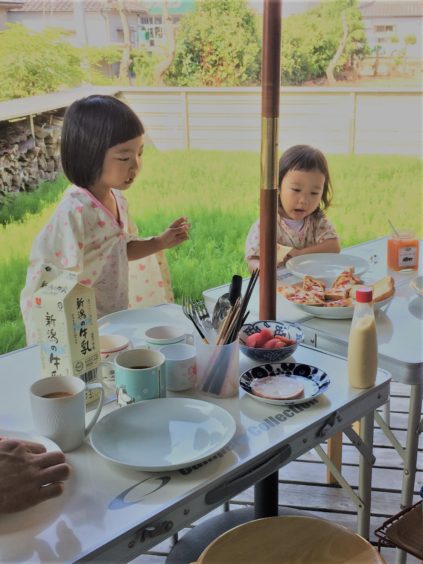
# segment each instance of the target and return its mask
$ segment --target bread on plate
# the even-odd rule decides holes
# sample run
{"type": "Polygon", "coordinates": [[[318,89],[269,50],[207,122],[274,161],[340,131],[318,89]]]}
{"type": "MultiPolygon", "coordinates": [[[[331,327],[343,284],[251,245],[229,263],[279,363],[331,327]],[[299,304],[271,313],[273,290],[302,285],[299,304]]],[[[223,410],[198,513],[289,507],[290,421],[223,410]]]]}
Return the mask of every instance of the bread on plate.
{"type": "MultiPolygon", "coordinates": [[[[392,276],[387,276],[367,286],[373,289],[373,302],[379,302],[389,298],[395,293],[395,285],[394,280],[392,276]]],[[[355,299],[356,292],[362,285],[358,284],[353,286],[350,291],[350,296],[355,299]]]]}
{"type": "Polygon", "coordinates": [[[304,387],[301,383],[294,379],[286,376],[270,376],[262,378],[254,378],[250,384],[253,395],[267,399],[288,400],[302,398],[304,395],[304,387]]]}

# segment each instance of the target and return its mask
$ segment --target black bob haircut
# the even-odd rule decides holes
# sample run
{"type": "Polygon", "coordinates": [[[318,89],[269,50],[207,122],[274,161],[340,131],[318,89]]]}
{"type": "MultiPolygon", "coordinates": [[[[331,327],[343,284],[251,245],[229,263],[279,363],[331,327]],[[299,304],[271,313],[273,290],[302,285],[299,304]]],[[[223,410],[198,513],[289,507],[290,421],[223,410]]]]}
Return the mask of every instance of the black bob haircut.
{"type": "Polygon", "coordinates": [[[130,107],[121,101],[111,96],[101,95],[92,95],[72,103],[65,112],[61,138],[61,160],[63,169],[66,176],[74,185],[88,189],[94,185],[101,175],[106,152],[109,148],[128,141],[144,134],[144,128],[140,120],[130,107]]]}

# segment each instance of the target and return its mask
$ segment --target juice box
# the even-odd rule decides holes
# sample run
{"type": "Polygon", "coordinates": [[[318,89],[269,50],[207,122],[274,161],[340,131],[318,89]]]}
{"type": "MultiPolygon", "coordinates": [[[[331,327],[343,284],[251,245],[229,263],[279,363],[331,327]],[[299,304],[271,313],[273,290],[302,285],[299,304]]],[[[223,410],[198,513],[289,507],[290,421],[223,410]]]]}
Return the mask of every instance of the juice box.
{"type": "Polygon", "coordinates": [[[41,288],[33,295],[33,315],[37,327],[38,339],[40,347],[43,376],[77,376],[89,381],[95,378],[97,367],[100,361],[100,353],[95,296],[94,290],[79,283],[76,274],[69,272],[64,272],[41,288]]]}

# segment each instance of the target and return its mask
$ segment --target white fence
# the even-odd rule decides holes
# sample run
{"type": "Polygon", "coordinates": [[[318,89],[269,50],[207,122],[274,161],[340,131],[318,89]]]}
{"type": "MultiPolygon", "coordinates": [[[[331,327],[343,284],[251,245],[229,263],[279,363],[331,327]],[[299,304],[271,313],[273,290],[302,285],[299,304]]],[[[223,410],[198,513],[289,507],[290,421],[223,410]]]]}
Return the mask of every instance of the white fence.
{"type": "MultiPolygon", "coordinates": [[[[293,144],[301,143],[312,144],[329,153],[386,154],[399,154],[420,156],[422,152],[422,107],[423,93],[419,89],[395,90],[388,89],[380,90],[337,88],[282,88],[280,97],[279,146],[281,150],[293,144]]],[[[214,150],[236,150],[259,151],[261,134],[261,90],[257,88],[142,88],[122,88],[119,93],[141,117],[151,141],[159,150],[188,148],[214,150]]]]}
{"type": "MultiPolygon", "coordinates": [[[[191,88],[89,87],[46,95],[0,102],[0,121],[28,118],[32,127],[32,116],[52,110],[66,107],[74,100],[95,92],[121,95],[142,118],[151,142],[160,150],[189,148],[213,150],[236,150],[259,151],[261,136],[261,88],[191,88]]],[[[386,154],[422,155],[423,92],[419,88],[395,89],[305,88],[291,88],[281,88],[279,131],[279,147],[282,151],[288,146],[299,143],[313,144],[328,153],[386,154]]]]}

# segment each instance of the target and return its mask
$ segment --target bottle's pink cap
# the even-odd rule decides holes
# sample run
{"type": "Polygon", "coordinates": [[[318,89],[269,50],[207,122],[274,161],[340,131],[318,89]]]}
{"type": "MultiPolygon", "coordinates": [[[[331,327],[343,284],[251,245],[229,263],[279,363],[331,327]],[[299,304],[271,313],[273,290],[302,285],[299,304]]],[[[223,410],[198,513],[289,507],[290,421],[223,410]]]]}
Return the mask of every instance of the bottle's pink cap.
{"type": "Polygon", "coordinates": [[[373,292],[371,288],[367,287],[362,287],[362,288],[356,290],[356,301],[359,303],[367,303],[372,302],[373,294],[373,292]]]}

